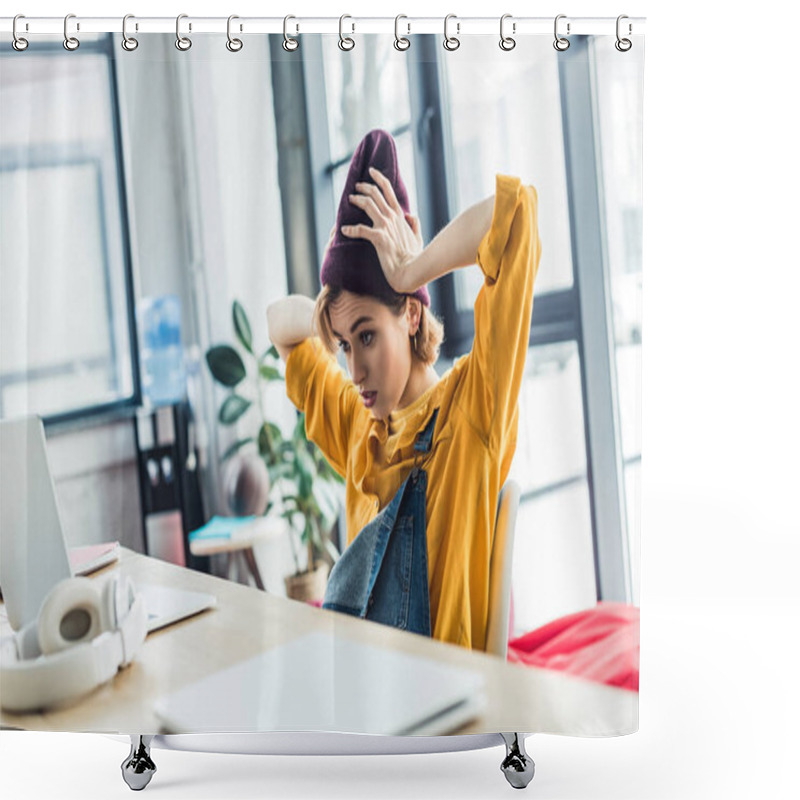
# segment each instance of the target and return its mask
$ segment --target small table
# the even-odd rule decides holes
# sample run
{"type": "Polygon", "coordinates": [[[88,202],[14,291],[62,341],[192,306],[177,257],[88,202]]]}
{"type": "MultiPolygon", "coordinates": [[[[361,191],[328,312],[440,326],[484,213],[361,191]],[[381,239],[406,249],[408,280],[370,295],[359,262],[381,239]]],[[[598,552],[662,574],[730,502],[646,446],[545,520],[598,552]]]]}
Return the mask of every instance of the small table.
{"type": "Polygon", "coordinates": [[[266,590],[252,549],[255,544],[275,539],[287,534],[286,521],[281,518],[268,516],[255,518],[251,523],[235,528],[229,537],[221,537],[190,539],[190,552],[196,556],[206,556],[223,553],[227,553],[227,570],[226,575],[229,580],[234,580],[234,571],[237,581],[242,571],[253,576],[257,589],[266,590]]]}

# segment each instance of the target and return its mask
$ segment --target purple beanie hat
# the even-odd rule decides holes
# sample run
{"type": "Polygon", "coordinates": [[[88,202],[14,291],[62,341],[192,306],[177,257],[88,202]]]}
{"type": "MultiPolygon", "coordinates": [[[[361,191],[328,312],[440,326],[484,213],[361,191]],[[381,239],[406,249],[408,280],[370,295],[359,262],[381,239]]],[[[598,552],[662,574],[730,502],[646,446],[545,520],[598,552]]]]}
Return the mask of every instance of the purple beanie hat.
{"type": "MultiPolygon", "coordinates": [[[[369,172],[369,167],[373,167],[385,175],[390,181],[399,204],[405,213],[409,213],[408,193],[400,175],[395,142],[390,134],[384,130],[374,128],[363,138],[354,152],[338,209],[334,237],[327,251],[321,267],[320,284],[345,289],[354,293],[388,299],[396,294],[386,279],[373,243],[363,238],[345,236],[341,231],[342,226],[362,223],[371,227],[373,222],[366,212],[349,200],[349,195],[357,193],[355,186],[356,182],[375,183],[369,172]]],[[[426,306],[431,306],[426,284],[409,295],[417,298],[426,306]]]]}

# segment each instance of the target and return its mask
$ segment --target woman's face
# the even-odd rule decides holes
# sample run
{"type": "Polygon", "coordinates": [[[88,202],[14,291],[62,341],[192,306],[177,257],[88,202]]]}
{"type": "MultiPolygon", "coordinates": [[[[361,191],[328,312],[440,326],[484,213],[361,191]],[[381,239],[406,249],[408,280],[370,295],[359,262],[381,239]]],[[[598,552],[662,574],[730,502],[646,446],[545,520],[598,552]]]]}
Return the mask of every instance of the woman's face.
{"type": "Polygon", "coordinates": [[[410,337],[416,330],[418,323],[418,310],[412,302],[408,303],[406,312],[398,317],[385,305],[376,299],[344,291],[329,308],[331,326],[338,341],[340,350],[344,352],[349,373],[361,395],[361,400],[375,418],[387,420],[392,411],[397,408],[408,383],[412,365],[410,337]]]}

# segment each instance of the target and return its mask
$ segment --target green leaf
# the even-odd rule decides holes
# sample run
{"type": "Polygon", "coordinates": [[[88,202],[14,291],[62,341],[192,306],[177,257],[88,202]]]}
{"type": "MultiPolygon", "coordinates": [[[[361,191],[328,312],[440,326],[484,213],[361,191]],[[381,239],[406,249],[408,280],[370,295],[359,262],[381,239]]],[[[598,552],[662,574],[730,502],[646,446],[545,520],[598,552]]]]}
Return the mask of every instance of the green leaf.
{"type": "Polygon", "coordinates": [[[265,422],[261,427],[258,434],[258,447],[260,455],[267,457],[272,461],[275,457],[275,450],[271,433],[267,423],[265,422]]]}
{"type": "Polygon", "coordinates": [[[275,485],[281,478],[292,478],[295,472],[293,464],[283,463],[271,464],[273,465],[268,464],[268,471],[271,485],[275,485]]]}
{"type": "Polygon", "coordinates": [[[267,464],[276,463],[280,460],[285,451],[283,447],[284,443],[281,430],[276,424],[266,421],[262,425],[259,431],[258,438],[259,453],[267,459],[267,464]]]}
{"type": "Polygon", "coordinates": [[[293,530],[295,530],[294,525],[294,516],[298,514],[299,512],[295,510],[288,510],[281,513],[280,516],[286,519],[293,530]]]}
{"type": "Polygon", "coordinates": [[[324,543],[322,538],[318,527],[313,525],[309,525],[309,531],[311,535],[311,540],[315,550],[320,553],[324,548],[324,543]]]}
{"type": "Polygon", "coordinates": [[[260,375],[268,381],[284,380],[278,369],[274,367],[262,364],[259,368],[260,375]]]}
{"type": "Polygon", "coordinates": [[[224,454],[222,455],[221,460],[224,461],[237,452],[240,448],[249,443],[254,441],[253,437],[249,437],[233,443],[232,445],[228,447],[224,454]]]}
{"type": "Polygon", "coordinates": [[[308,472],[311,477],[316,477],[317,472],[315,463],[310,453],[305,449],[299,449],[296,454],[296,461],[300,464],[301,468],[308,472]]]}
{"type": "Polygon", "coordinates": [[[306,498],[311,494],[314,479],[316,474],[316,470],[313,461],[307,452],[301,450],[297,452],[296,462],[299,472],[299,477],[298,492],[301,497],[306,498]]]}
{"type": "Polygon", "coordinates": [[[334,484],[343,485],[345,482],[345,478],[335,471],[323,457],[317,464],[319,478],[330,484],[334,484]]]}
{"type": "Polygon", "coordinates": [[[262,353],[258,360],[259,363],[264,361],[267,357],[271,357],[277,360],[280,360],[280,356],[274,344],[263,353],[262,353]]]}
{"type": "Polygon", "coordinates": [[[229,345],[218,345],[209,349],[206,354],[206,361],[215,380],[228,387],[236,387],[246,376],[246,370],[243,362],[237,351],[229,345]]]}
{"type": "Polygon", "coordinates": [[[342,483],[344,479],[339,475],[326,459],[324,455],[316,446],[314,449],[314,456],[317,467],[318,475],[326,481],[334,481],[338,483],[342,483]]]}
{"type": "Polygon", "coordinates": [[[229,425],[235,422],[252,406],[252,402],[235,394],[231,394],[225,399],[219,412],[218,419],[223,424],[229,425]]]}
{"type": "Polygon", "coordinates": [[[308,441],[305,432],[305,414],[300,412],[292,435],[292,441],[299,443],[308,441]]]}
{"type": "Polygon", "coordinates": [[[326,528],[330,528],[336,520],[338,516],[338,504],[333,496],[329,486],[323,481],[318,480],[313,483],[313,494],[318,506],[326,528]]]}
{"type": "Polygon", "coordinates": [[[252,334],[251,329],[247,315],[243,307],[238,301],[234,301],[233,306],[233,322],[236,334],[242,345],[246,348],[248,352],[253,353],[252,346],[252,334]]]}

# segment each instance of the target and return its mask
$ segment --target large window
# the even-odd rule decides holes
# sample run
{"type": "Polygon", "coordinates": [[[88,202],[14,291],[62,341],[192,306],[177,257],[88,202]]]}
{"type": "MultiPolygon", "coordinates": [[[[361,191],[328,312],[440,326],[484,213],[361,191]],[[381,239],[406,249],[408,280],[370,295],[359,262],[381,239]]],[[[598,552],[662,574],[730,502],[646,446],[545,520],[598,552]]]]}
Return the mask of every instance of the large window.
{"type": "MultiPolygon", "coordinates": [[[[441,58],[448,135],[451,211],[454,215],[494,191],[496,173],[512,174],[537,187],[542,253],[536,285],[530,347],[521,391],[518,443],[510,474],[521,486],[523,494],[518,516],[514,566],[515,625],[518,631],[528,630],[562,614],[594,604],[597,592],[594,570],[592,494],[587,447],[584,378],[586,366],[580,340],[580,315],[574,292],[576,281],[571,238],[570,189],[562,109],[560,65],[565,56],[539,40],[504,54],[489,37],[479,37],[441,58]]],[[[483,280],[482,272],[476,268],[456,272],[456,314],[470,316],[483,280]]]]}
{"type": "MultiPolygon", "coordinates": [[[[537,187],[543,246],[536,291],[526,375],[521,388],[519,438],[511,473],[524,491],[517,524],[514,588],[517,632],[605,599],[638,603],[638,575],[632,575],[632,565],[638,563],[639,512],[641,323],[641,132],[640,64],[622,58],[604,38],[601,58],[592,38],[581,37],[566,54],[533,40],[526,48],[500,54],[494,42],[477,38],[453,53],[439,54],[446,133],[445,145],[451,216],[493,191],[496,172],[514,174],[537,187]]],[[[455,274],[455,316],[465,342],[473,328],[463,313],[471,309],[483,281],[480,271],[466,269],[455,274]]]]}
{"type": "Polygon", "coordinates": [[[366,35],[359,38],[359,46],[348,53],[342,54],[334,37],[322,37],[324,66],[323,75],[327,108],[329,139],[329,158],[325,168],[332,176],[334,198],[341,198],[353,151],[368,130],[379,127],[388,130],[396,141],[401,175],[408,191],[412,212],[417,206],[414,155],[412,143],[408,76],[405,57],[393,47],[391,38],[381,35],[366,35]]]}
{"type": "MultiPolygon", "coordinates": [[[[592,47],[595,91],[599,125],[597,133],[606,237],[606,256],[610,274],[613,311],[614,342],[624,467],[628,538],[634,568],[639,564],[641,452],[642,262],[642,69],[637,62],[617,57],[606,49],[607,40],[601,40],[592,47]]],[[[633,573],[633,601],[638,604],[639,574],[633,573]]]]}
{"type": "Polygon", "coordinates": [[[122,179],[118,121],[110,37],[85,37],[78,52],[65,53],[59,42],[52,45],[38,44],[36,54],[5,52],[0,57],[0,417],[38,413],[49,421],[74,417],[133,403],[137,394],[127,225],[122,179]]]}
{"type": "MultiPolygon", "coordinates": [[[[573,281],[565,168],[558,75],[558,55],[554,49],[539,47],[500,52],[491,37],[477,37],[441,59],[451,148],[448,154],[452,212],[457,213],[495,192],[495,173],[511,174],[535,185],[540,198],[539,221],[541,228],[547,231],[547,246],[543,249],[536,289],[538,293],[571,286],[573,281]]],[[[456,272],[457,309],[472,309],[483,279],[480,270],[465,270],[456,272]]]]}

